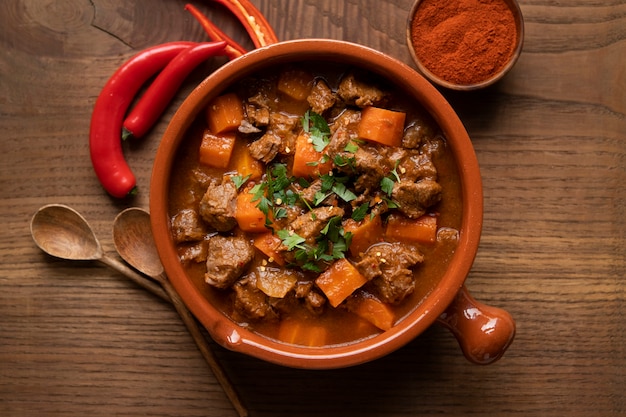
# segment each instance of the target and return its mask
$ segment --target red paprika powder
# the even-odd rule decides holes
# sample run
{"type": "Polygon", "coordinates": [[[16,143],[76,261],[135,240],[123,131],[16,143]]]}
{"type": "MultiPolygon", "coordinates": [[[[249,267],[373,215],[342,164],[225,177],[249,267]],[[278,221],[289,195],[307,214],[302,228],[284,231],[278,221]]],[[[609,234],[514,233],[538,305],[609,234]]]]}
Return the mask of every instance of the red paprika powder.
{"type": "Polygon", "coordinates": [[[416,10],[410,26],[410,38],[416,56],[427,69],[439,78],[454,84],[469,85],[476,84],[491,78],[503,68],[511,58],[517,43],[516,21],[512,11],[504,0],[422,0],[416,10]]]}

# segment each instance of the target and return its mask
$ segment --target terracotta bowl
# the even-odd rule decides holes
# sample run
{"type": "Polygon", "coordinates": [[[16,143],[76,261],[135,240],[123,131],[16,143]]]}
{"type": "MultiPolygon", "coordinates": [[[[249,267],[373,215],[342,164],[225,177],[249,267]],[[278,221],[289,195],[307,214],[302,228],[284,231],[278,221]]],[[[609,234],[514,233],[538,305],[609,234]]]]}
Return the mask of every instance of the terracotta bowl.
{"type": "MultiPolygon", "coordinates": [[[[463,91],[469,91],[481,89],[490,86],[494,84],[504,77],[514,66],[518,59],[522,51],[524,36],[524,22],[522,13],[519,5],[516,0],[501,0],[507,7],[511,11],[515,26],[515,41],[512,51],[505,64],[502,65],[499,70],[488,77],[472,83],[459,83],[449,79],[446,79],[436,74],[421,60],[419,51],[420,45],[415,43],[412,39],[412,26],[417,13],[422,4],[429,0],[416,0],[410,11],[407,24],[406,37],[406,41],[411,55],[417,67],[418,71],[428,79],[435,84],[452,90],[463,91]]],[[[466,66],[471,66],[472,62],[468,62],[466,66]]]]}
{"type": "Polygon", "coordinates": [[[460,120],[447,102],[431,84],[405,64],[372,49],[340,41],[311,39],[285,42],[255,50],[225,65],[206,78],[187,98],[176,113],[165,133],[155,158],[150,191],[151,221],[158,251],[169,279],[189,308],[217,342],[225,348],[281,365],[300,368],[319,369],[346,367],[374,360],[403,346],[437,321],[450,328],[457,337],[466,356],[475,363],[488,363],[500,358],[512,340],[515,332],[515,325],[509,314],[502,310],[476,303],[466,291],[464,284],[477,251],[482,226],[483,200],[480,171],[472,144],[460,120]],[[186,132],[196,117],[215,96],[237,81],[260,70],[306,60],[337,62],[363,68],[391,80],[412,96],[430,112],[444,132],[454,153],[462,183],[463,197],[463,214],[458,247],[445,275],[428,296],[407,316],[391,329],[375,337],[351,343],[314,348],[282,343],[252,332],[238,325],[209,303],[185,272],[180,262],[169,230],[168,211],[168,189],[172,167],[177,149],[184,144],[186,132]]]}

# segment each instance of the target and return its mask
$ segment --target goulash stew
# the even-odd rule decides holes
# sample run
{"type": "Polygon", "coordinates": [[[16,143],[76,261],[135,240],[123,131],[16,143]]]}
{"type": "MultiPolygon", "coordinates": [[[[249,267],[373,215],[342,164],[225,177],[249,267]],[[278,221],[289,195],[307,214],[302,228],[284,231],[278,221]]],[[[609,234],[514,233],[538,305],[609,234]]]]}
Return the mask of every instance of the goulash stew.
{"type": "Polygon", "coordinates": [[[451,152],[439,128],[419,104],[407,98],[399,88],[382,83],[379,77],[353,69],[308,63],[276,73],[269,72],[244,79],[214,99],[194,124],[178,154],[170,188],[171,231],[184,267],[207,298],[233,320],[256,332],[286,343],[314,346],[354,342],[389,329],[419,304],[442,276],[457,245],[461,214],[460,184],[451,152]]]}

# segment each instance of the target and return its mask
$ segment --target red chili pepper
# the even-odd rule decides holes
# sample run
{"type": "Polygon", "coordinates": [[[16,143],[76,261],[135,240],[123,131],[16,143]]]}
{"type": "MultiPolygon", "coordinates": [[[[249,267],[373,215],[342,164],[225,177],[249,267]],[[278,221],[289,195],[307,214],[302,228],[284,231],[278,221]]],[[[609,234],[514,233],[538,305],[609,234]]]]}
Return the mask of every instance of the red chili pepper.
{"type": "Polygon", "coordinates": [[[171,61],[155,79],[123,122],[123,138],[130,136],[138,138],[144,135],[156,122],[191,71],[208,58],[224,52],[226,42],[220,41],[200,44],[187,49],[175,57],[171,61]]]}
{"type": "Polygon", "coordinates": [[[260,11],[248,0],[213,0],[229,9],[235,15],[245,28],[252,40],[256,48],[266,46],[270,44],[277,43],[278,39],[269,23],[260,11]]]}
{"type": "Polygon", "coordinates": [[[197,44],[192,42],[171,42],[152,47],[140,52],[129,59],[112,75],[103,88],[95,103],[91,119],[89,138],[91,160],[97,177],[106,191],[115,197],[121,198],[133,193],[136,186],[136,179],[125,160],[123,154],[120,136],[124,116],[135,96],[145,82],[165,66],[175,57],[183,51],[197,44]]]}
{"type": "Polygon", "coordinates": [[[234,59],[246,53],[247,51],[244,47],[231,38],[222,31],[199,10],[190,4],[185,4],[185,10],[189,11],[192,15],[200,24],[208,35],[213,41],[224,41],[228,44],[225,48],[225,52],[229,59],[234,59]]]}

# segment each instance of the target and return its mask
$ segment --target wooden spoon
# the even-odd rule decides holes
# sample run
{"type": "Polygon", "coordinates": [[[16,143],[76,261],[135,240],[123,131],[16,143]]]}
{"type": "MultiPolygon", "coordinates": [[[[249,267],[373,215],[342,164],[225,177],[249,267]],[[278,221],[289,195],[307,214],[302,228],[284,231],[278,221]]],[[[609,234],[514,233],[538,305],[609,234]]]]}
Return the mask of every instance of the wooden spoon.
{"type": "Polygon", "coordinates": [[[61,259],[86,261],[91,260],[98,261],[116,270],[139,285],[166,301],[170,302],[170,298],[159,285],[139,274],[123,263],[105,254],[93,230],[84,218],[76,211],[68,206],[57,204],[42,206],[34,215],[31,220],[30,227],[32,237],[39,248],[50,255],[61,259]]]}
{"type": "Polygon", "coordinates": [[[113,229],[113,237],[115,246],[119,254],[129,264],[159,282],[171,299],[175,307],[202,354],[236,410],[241,417],[247,416],[248,412],[238,397],[237,393],[217,359],[209,347],[194,317],[184,304],[166,276],[155,246],[148,212],[139,208],[130,208],[121,212],[115,219],[113,229]]]}

